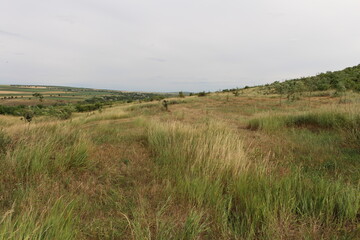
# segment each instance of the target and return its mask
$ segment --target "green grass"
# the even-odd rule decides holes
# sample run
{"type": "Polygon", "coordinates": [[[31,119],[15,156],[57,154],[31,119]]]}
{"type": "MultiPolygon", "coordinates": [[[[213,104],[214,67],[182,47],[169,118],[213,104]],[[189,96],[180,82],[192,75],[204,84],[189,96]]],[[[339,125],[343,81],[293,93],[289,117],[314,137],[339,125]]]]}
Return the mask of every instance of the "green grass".
{"type": "Polygon", "coordinates": [[[74,199],[79,197],[71,194],[64,197],[68,177],[73,173],[79,174],[92,168],[94,164],[89,160],[89,151],[91,145],[82,132],[72,129],[62,124],[58,125],[45,125],[41,127],[26,127],[6,139],[6,151],[1,155],[0,186],[1,198],[0,205],[1,209],[0,216],[0,239],[76,239],[78,234],[78,216],[73,212],[80,207],[74,199]],[[64,185],[60,184],[63,180],[64,185]]]}
{"type": "Polygon", "coordinates": [[[322,224],[342,229],[350,223],[353,232],[360,207],[359,187],[348,186],[340,180],[332,181],[321,178],[310,177],[301,173],[300,169],[294,169],[290,175],[281,177],[271,172],[271,168],[257,163],[249,164],[245,159],[240,140],[225,128],[214,125],[192,127],[179,124],[164,124],[150,124],[149,135],[149,143],[157,155],[156,161],[159,166],[159,174],[169,179],[171,183],[168,190],[183,202],[188,202],[195,205],[199,209],[207,208],[216,227],[209,229],[207,235],[225,238],[228,234],[251,239],[266,239],[277,238],[279,233],[272,232],[275,225],[280,221],[289,217],[299,218],[309,221],[314,218],[322,224]]]}
{"type": "Polygon", "coordinates": [[[302,114],[286,115],[271,115],[260,118],[256,118],[249,121],[248,128],[254,130],[261,129],[270,131],[274,130],[278,130],[282,128],[289,127],[300,127],[316,129],[336,129],[357,128],[360,123],[360,116],[358,115],[354,116],[349,114],[331,111],[327,112],[311,112],[302,114]]]}
{"type": "Polygon", "coordinates": [[[0,223],[0,240],[21,239],[40,239],[69,240],[76,239],[77,235],[76,227],[75,227],[79,220],[77,216],[74,213],[75,204],[74,201],[66,201],[60,198],[53,203],[52,206],[41,211],[29,205],[26,210],[19,212],[15,210],[16,207],[15,202],[12,209],[3,214],[0,223]]]}
{"type": "Polygon", "coordinates": [[[359,173],[360,163],[358,160],[360,156],[360,118],[358,114],[351,112],[345,113],[338,111],[326,111],[305,113],[294,115],[285,115],[269,114],[261,118],[254,118],[248,122],[248,128],[252,130],[260,130],[271,136],[281,136],[286,143],[283,147],[279,146],[280,150],[276,151],[278,155],[284,155],[285,149],[282,148],[288,148],[292,149],[292,153],[286,153],[289,160],[299,166],[303,166],[304,171],[316,175],[325,176],[335,179],[339,177],[346,179],[354,183],[360,182],[360,171],[359,173]]]}
{"type": "Polygon", "coordinates": [[[74,113],[70,119],[61,121],[46,117],[37,118],[30,124],[26,124],[17,117],[1,116],[0,121],[3,127],[0,133],[0,239],[176,239],[180,240],[223,239],[359,239],[360,187],[359,115],[357,102],[329,107],[326,102],[314,103],[310,111],[308,100],[278,105],[278,99],[255,95],[230,98],[225,104],[223,94],[201,98],[173,99],[166,112],[160,102],[123,104],[107,108],[91,113],[74,113]]]}
{"type": "Polygon", "coordinates": [[[41,129],[35,129],[24,132],[24,137],[18,140],[16,147],[4,158],[5,163],[14,168],[15,173],[20,179],[24,179],[26,181],[32,181],[33,177],[46,174],[58,174],[64,171],[71,169],[79,170],[83,168],[89,167],[90,163],[88,161],[88,152],[89,144],[85,137],[78,131],[74,131],[61,127],[52,126],[41,129]]]}

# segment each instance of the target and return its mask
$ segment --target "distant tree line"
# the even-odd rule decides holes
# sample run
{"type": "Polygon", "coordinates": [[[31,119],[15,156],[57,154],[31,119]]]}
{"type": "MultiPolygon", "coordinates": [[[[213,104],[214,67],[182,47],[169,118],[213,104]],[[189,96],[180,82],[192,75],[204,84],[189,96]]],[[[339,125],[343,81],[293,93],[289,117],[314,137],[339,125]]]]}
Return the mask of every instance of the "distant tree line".
{"type": "MultiPolygon", "coordinates": [[[[339,71],[328,71],[324,73],[321,73],[315,76],[305,77],[283,81],[283,82],[276,81],[270,84],[259,86],[265,94],[269,94],[276,93],[282,96],[286,96],[289,100],[294,99],[305,92],[308,92],[310,96],[313,92],[317,91],[336,90],[335,94],[340,95],[349,90],[360,92],[360,64],[353,67],[349,67],[339,71]]],[[[236,96],[240,93],[239,88],[232,88],[230,89],[224,89],[217,92],[232,92],[236,96]]],[[[247,89],[252,87],[246,86],[242,89],[247,89]]]]}
{"type": "Polygon", "coordinates": [[[277,93],[281,95],[286,94],[289,98],[293,97],[295,93],[301,93],[305,91],[311,93],[315,91],[336,90],[336,92],[340,94],[347,90],[351,90],[355,91],[360,92],[360,65],[355,66],[347,68],[343,70],[331,72],[321,73],[315,76],[309,77],[304,77],[296,79],[288,80],[281,82],[277,81],[271,84],[267,84],[264,86],[267,92],[273,92],[277,93]]]}

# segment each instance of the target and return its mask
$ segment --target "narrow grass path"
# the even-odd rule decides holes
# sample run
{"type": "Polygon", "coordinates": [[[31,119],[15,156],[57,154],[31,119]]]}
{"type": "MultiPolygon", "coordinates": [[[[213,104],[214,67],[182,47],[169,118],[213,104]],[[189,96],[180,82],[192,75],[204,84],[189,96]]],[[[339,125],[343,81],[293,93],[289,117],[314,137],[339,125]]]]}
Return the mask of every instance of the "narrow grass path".
{"type": "Polygon", "coordinates": [[[99,172],[95,174],[93,181],[97,182],[96,191],[99,191],[93,199],[89,199],[89,203],[92,209],[88,216],[87,223],[83,232],[87,233],[85,239],[139,239],[139,231],[142,231],[142,238],[146,238],[150,239],[155,228],[154,224],[151,220],[156,218],[156,211],[158,203],[161,202],[161,188],[157,183],[154,164],[151,159],[151,155],[146,145],[146,135],[145,128],[136,122],[135,118],[126,118],[122,119],[106,120],[93,122],[84,126],[90,133],[91,138],[95,145],[91,155],[92,158],[99,164],[97,168],[99,172]]]}

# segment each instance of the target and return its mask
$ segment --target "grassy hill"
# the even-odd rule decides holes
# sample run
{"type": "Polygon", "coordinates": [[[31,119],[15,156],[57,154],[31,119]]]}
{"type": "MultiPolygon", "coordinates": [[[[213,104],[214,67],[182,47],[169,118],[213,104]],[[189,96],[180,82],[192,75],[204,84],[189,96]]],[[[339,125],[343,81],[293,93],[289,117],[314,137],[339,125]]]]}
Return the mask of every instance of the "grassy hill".
{"type": "Polygon", "coordinates": [[[307,92],[311,95],[312,92],[334,90],[336,95],[341,95],[347,91],[351,90],[356,92],[360,92],[360,65],[358,65],[353,67],[349,67],[342,70],[333,72],[329,71],[325,73],[321,73],[315,76],[305,77],[289,80],[282,82],[277,81],[271,84],[264,85],[264,90],[269,93],[270,92],[275,92],[279,94],[286,94],[289,98],[293,98],[300,93],[307,92]]]}
{"type": "Polygon", "coordinates": [[[80,113],[75,112],[70,119],[60,120],[42,115],[35,117],[29,125],[15,116],[0,116],[1,130],[0,138],[0,239],[354,239],[359,239],[360,193],[360,96],[356,93],[347,93],[347,101],[341,101],[343,96],[322,94],[299,95],[295,101],[283,99],[280,105],[279,96],[274,92],[264,95],[258,93],[262,88],[248,88],[236,94],[227,93],[213,93],[200,97],[170,98],[167,112],[159,101],[105,105],[100,111],[80,113]]]}

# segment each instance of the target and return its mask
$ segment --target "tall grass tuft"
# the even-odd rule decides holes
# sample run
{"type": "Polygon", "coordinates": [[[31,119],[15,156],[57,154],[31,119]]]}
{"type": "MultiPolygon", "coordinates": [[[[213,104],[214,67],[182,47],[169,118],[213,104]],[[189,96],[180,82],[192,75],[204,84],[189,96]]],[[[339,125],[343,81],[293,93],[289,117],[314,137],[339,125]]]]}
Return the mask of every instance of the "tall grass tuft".
{"type": "Polygon", "coordinates": [[[306,112],[301,114],[285,115],[272,115],[266,116],[259,118],[251,119],[248,124],[248,128],[254,130],[263,130],[270,131],[279,130],[285,127],[305,127],[315,129],[348,129],[357,128],[360,123],[360,115],[355,115],[347,113],[338,112],[332,111],[328,112],[324,111],[325,112],[306,112]]]}
{"type": "Polygon", "coordinates": [[[5,157],[4,161],[10,169],[13,169],[16,174],[20,179],[29,180],[36,176],[50,174],[60,174],[68,170],[74,169],[79,170],[90,167],[91,164],[88,158],[88,151],[91,145],[86,136],[80,130],[76,130],[62,126],[53,125],[40,128],[31,129],[16,137],[16,143],[11,151],[5,157]]]}
{"type": "Polygon", "coordinates": [[[10,137],[1,129],[0,130],[0,154],[1,154],[5,153],[8,147],[8,146],[11,141],[10,137]]]}
{"type": "Polygon", "coordinates": [[[193,174],[200,174],[206,176],[213,176],[220,175],[224,173],[229,174],[236,174],[247,167],[248,163],[242,144],[241,138],[229,130],[216,123],[211,123],[207,125],[195,127],[190,126],[175,122],[165,124],[153,124],[149,127],[148,136],[149,142],[153,149],[159,156],[156,161],[160,164],[165,165],[169,165],[173,168],[193,174]],[[176,157],[176,161],[174,161],[173,157],[176,157]]]}
{"type": "Polygon", "coordinates": [[[56,200],[52,206],[41,211],[38,209],[30,206],[25,211],[21,212],[15,211],[15,206],[0,217],[0,240],[19,239],[43,239],[66,240],[76,239],[77,233],[75,229],[78,219],[74,213],[75,202],[67,202],[60,198],[61,199],[56,200]]]}
{"type": "MultiPolygon", "coordinates": [[[[360,208],[359,187],[348,185],[340,180],[332,181],[303,175],[299,169],[294,169],[291,174],[280,176],[268,166],[258,162],[248,162],[242,143],[241,138],[222,125],[213,123],[196,126],[191,126],[175,122],[158,124],[149,124],[148,141],[156,156],[155,160],[159,167],[160,176],[168,179],[171,183],[168,190],[179,200],[193,205],[200,210],[205,208],[205,213],[210,215],[213,223],[204,233],[215,238],[226,238],[267,239],[284,237],[286,233],[272,229],[283,219],[302,219],[307,221],[314,219],[328,226],[343,227],[348,224],[353,229],[356,224],[360,208]]],[[[289,223],[296,225],[296,221],[289,223]]]]}
{"type": "Polygon", "coordinates": [[[231,197],[231,211],[229,212],[232,228],[240,235],[244,234],[251,237],[263,236],[271,232],[270,226],[272,226],[278,221],[289,216],[304,219],[316,219],[322,223],[330,225],[343,226],[348,223],[356,225],[357,218],[360,208],[360,196],[358,195],[360,188],[349,186],[339,181],[331,181],[319,178],[308,178],[300,174],[300,172],[295,172],[291,175],[281,178],[274,176],[268,176],[254,172],[249,172],[239,176],[229,185],[228,193],[231,197]]]}

